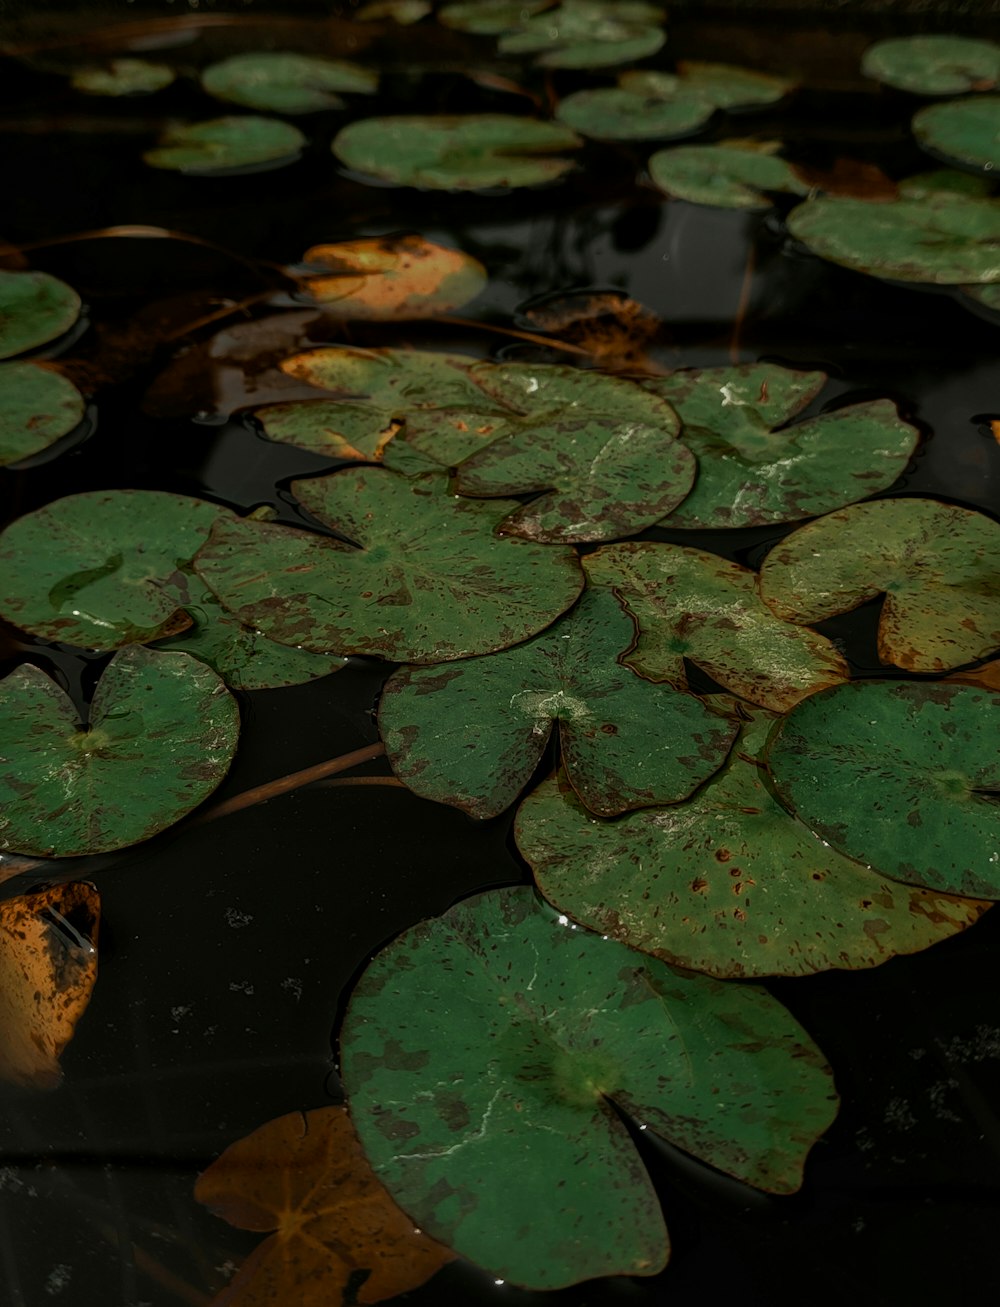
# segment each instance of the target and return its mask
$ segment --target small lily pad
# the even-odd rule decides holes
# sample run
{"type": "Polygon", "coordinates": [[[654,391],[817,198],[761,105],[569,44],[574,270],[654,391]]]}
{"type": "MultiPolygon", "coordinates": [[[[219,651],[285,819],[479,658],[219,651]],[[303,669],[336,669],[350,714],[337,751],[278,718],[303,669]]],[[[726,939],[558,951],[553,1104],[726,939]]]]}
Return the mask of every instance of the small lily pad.
{"type": "Polygon", "coordinates": [[[1000,900],[1000,693],[961,684],[878,681],[854,682],[816,695],[796,707],[776,729],[767,753],[777,795],[801,821],[839,852],[898,880],[953,894],[1000,900]]]}
{"type": "Polygon", "coordinates": [[[674,147],[656,152],[649,160],[648,166],[653,182],[671,196],[693,203],[719,207],[745,209],[764,209],[772,206],[768,194],[773,192],[806,195],[809,189],[786,161],[770,153],[729,144],[723,145],[674,147]]]}
{"type": "Polygon", "coordinates": [[[446,4],[439,11],[438,20],[447,27],[475,34],[486,35],[497,35],[518,28],[526,18],[551,6],[551,0],[463,0],[463,2],[446,4]]]}
{"type": "Polygon", "coordinates": [[[993,180],[986,176],[979,176],[954,169],[942,168],[916,174],[900,180],[898,184],[898,195],[908,199],[924,199],[944,192],[954,195],[967,196],[979,199],[989,198],[993,189],[993,180]]]}
{"type": "Polygon", "coordinates": [[[72,700],[36,667],[24,664],[0,682],[0,728],[5,742],[0,771],[0,848],[47,857],[64,857],[106,852],[140,842],[173,824],[204,801],[224,779],[236,749],[240,712],[216,673],[199,661],[179,653],[153,653],[134,645],[119,652],[110,662],[95,691],[87,726],[82,727],[72,700]]]}
{"type": "Polygon", "coordinates": [[[577,148],[582,142],[569,128],[556,123],[502,114],[378,117],[355,122],[342,129],[333,142],[333,152],[348,167],[384,181],[427,189],[462,190],[531,186],[556,180],[574,166],[572,159],[558,157],[558,152],[577,148]]]}
{"type": "Polygon", "coordinates": [[[176,77],[175,70],[169,66],[139,59],[119,58],[110,61],[106,64],[81,67],[74,71],[71,78],[73,89],[81,93],[98,96],[114,97],[152,94],[172,84],[176,77]]]}
{"type": "Polygon", "coordinates": [[[32,363],[0,363],[0,466],[18,462],[44,450],[75,428],[82,419],[85,409],[83,397],[72,383],[59,373],[32,363]]]}
{"type": "Polygon", "coordinates": [[[516,29],[501,36],[498,49],[501,54],[535,54],[541,67],[579,69],[612,66],[645,58],[661,48],[666,38],[661,26],[665,14],[660,7],[631,0],[564,0],[557,7],[533,16],[523,17],[516,29]]]}
{"type": "Polygon", "coordinates": [[[217,99],[267,113],[297,114],[344,107],[337,92],[372,94],[378,89],[378,74],[357,64],[297,53],[273,52],[258,52],[236,55],[205,68],[201,78],[203,89],[217,99]]]}
{"type": "Polygon", "coordinates": [[[970,97],[928,106],[913,116],[911,127],[920,146],[932,155],[989,171],[1000,167],[1000,95],[970,97]]]}
{"type": "Polygon", "coordinates": [[[1000,575],[996,566],[1000,551],[1000,525],[982,514],[924,498],[885,499],[848,507],[797,529],[770,552],[761,568],[760,593],[770,610],[785,621],[814,624],[885,594],[879,622],[878,647],[881,660],[913,672],[937,673],[989,656],[1000,647],[1000,575]]]}
{"type": "Polygon", "coordinates": [[[64,334],[73,326],[79,317],[82,302],[75,290],[56,278],[42,272],[12,272],[0,270],[0,358],[9,358],[44,345],[64,334]]]}
{"type": "Polygon", "coordinates": [[[245,115],[225,117],[194,123],[177,124],[164,132],[157,147],[144,153],[143,157],[152,167],[191,174],[209,174],[280,167],[295,160],[305,147],[306,139],[298,129],[277,119],[245,115]]]}
{"type": "Polygon", "coordinates": [[[1000,79],[1000,47],[990,41],[952,35],[916,35],[882,40],[868,47],[862,58],[861,70],[865,76],[902,90],[922,95],[957,95],[969,91],[991,90],[1000,79]]]}

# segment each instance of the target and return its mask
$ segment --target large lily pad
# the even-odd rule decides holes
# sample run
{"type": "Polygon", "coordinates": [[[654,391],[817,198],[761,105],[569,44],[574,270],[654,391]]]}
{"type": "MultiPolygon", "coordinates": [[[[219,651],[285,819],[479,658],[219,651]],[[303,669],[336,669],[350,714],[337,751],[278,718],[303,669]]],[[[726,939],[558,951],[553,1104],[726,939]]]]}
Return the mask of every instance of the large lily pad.
{"type": "Polygon", "coordinates": [[[0,358],[9,358],[49,343],[69,330],[77,320],[81,307],[80,297],[69,285],[41,271],[13,272],[0,270],[0,358]]]}
{"type": "Polygon", "coordinates": [[[17,462],[44,450],[76,427],[84,416],[85,404],[80,392],[67,378],[54,371],[32,363],[0,363],[0,466],[17,462]]]}
{"type": "Polygon", "coordinates": [[[90,95],[110,97],[132,96],[152,94],[172,84],[177,76],[172,67],[140,59],[119,58],[102,65],[88,65],[76,69],[71,76],[71,84],[74,90],[90,95]]]}
{"type": "Polygon", "coordinates": [[[670,195],[692,203],[739,209],[765,209],[771,206],[770,193],[808,194],[809,187],[786,161],[765,150],[731,143],[726,145],[678,146],[656,152],[649,160],[648,166],[653,182],[670,195]]]}
{"type": "Polygon", "coordinates": [[[488,281],[486,271],[478,261],[461,251],[432,243],[417,235],[366,238],[310,247],[304,256],[306,263],[330,269],[334,275],[309,275],[303,288],[331,314],[352,319],[407,320],[428,317],[464,306],[484,289],[488,281]]]}
{"type": "Polygon", "coordinates": [[[36,667],[23,664],[0,683],[0,729],[5,743],[0,768],[0,848],[44,856],[63,857],[105,852],[141,842],[176,822],[206,799],[224,778],[236,749],[240,716],[235,702],[217,675],[200,661],[179,653],[154,653],[134,645],[117,653],[101,677],[94,695],[87,726],[82,727],[71,699],[36,667]]]}
{"type": "Polygon", "coordinates": [[[152,167],[191,174],[211,174],[247,170],[255,171],[282,166],[295,160],[306,145],[306,139],[298,129],[277,119],[246,115],[225,117],[193,123],[175,124],[162,134],[158,146],[144,153],[143,159],[152,167]]]}
{"type": "Polygon", "coordinates": [[[726,978],[805,974],[833,968],[859,969],[875,966],[898,954],[918,951],[975,923],[989,905],[898,885],[862,868],[812,834],[773,799],[759,765],[774,714],[748,709],[739,740],[723,770],[686,801],[670,808],[650,808],[617,821],[594,821],[562,775],[545,781],[519,807],[516,830],[518,848],[531,866],[541,892],[556,907],[584,925],[679,966],[726,978]]]}
{"type": "Polygon", "coordinates": [[[807,1151],[834,1116],[836,1096],[821,1055],[786,1010],[762,990],[683,975],[614,941],[578,931],[522,887],[479,895],[407,931],[376,956],[354,990],[341,1035],[343,1076],[355,1125],[377,1175],[421,1228],[495,1275],[517,1285],[545,1290],[610,1273],[653,1274],[665,1263],[669,1245],[655,1193],[615,1106],[704,1162],[768,1191],[797,1190],[807,1151]]]}
{"type": "Polygon", "coordinates": [[[214,98],[268,113],[296,114],[343,107],[343,102],[337,92],[375,93],[378,85],[378,74],[357,64],[297,53],[265,51],[235,55],[205,69],[201,77],[202,87],[214,98]]]}
{"type": "Polygon", "coordinates": [[[633,625],[609,590],[587,590],[574,611],[540,636],[504,652],[461,662],[452,668],[403,668],[389,679],[380,702],[379,726],[394,772],[415,792],[434,801],[454,804],[480,819],[495,816],[513,802],[537,768],[556,724],[569,779],[589,810],[607,816],[651,804],[674,803],[687,796],[723,763],[736,729],[707,708],[698,697],[646,682],[616,660],[633,639],[633,625]]]}
{"type": "Polygon", "coordinates": [[[914,672],[941,672],[987,656],[1000,647],[1000,525],[979,513],[930,500],[910,498],[882,500],[846,508],[796,530],[769,553],[761,569],[760,594],[772,612],[786,621],[814,624],[885,594],[877,632],[879,655],[884,661],[914,672]]]}
{"type": "Polygon", "coordinates": [[[769,767],[779,797],[811,830],[841,853],[894,878],[949,893],[1000,899],[1000,693],[959,684],[878,681],[854,682],[817,695],[802,703],[777,728],[768,750],[769,767]]]}
{"type": "Polygon", "coordinates": [[[935,34],[888,38],[870,45],[862,57],[861,70],[867,76],[898,89],[924,95],[954,95],[969,91],[992,89],[1000,79],[1000,47],[990,41],[952,35],[935,34]]]}
{"type": "Polygon", "coordinates": [[[322,652],[356,653],[415,663],[447,661],[506,648],[541,631],[576,600],[583,582],[574,551],[496,535],[495,528],[512,503],[455,498],[442,475],[407,478],[381,468],[365,466],[326,477],[293,483],[292,490],[310,513],[354,542],[354,546],[288,528],[252,522],[221,522],[195,561],[200,576],[238,618],[279,642],[322,652]]]}
{"type": "Polygon", "coordinates": [[[583,560],[590,584],[611,586],[636,622],[638,634],[634,648],[623,661],[647,679],[687,689],[685,658],[736,694],[766,708],[782,712],[815,691],[848,678],[848,667],[831,642],[811,630],[778,620],[757,595],[757,575],[750,570],[706,552],[664,543],[630,542],[603,547],[583,560]]]}
{"type": "Polygon", "coordinates": [[[914,115],[911,126],[918,143],[931,154],[988,171],[1000,167],[1000,96],[978,96],[927,106],[914,115]]]}
{"type": "Polygon", "coordinates": [[[501,36],[499,50],[501,54],[538,54],[537,63],[542,67],[579,69],[612,66],[644,58],[660,49],[666,38],[661,26],[665,14],[660,7],[631,0],[562,0],[561,4],[540,14],[523,18],[515,30],[501,36]]]}
{"type": "Polygon", "coordinates": [[[698,477],[692,492],[661,524],[671,528],[735,528],[798,520],[824,513],[889,487],[904,470],[920,438],[917,430],[899,419],[895,406],[886,399],[851,405],[790,426],[784,425],[814,398],[827,379],[822,372],[799,372],[767,364],[749,364],[736,367],[681,371],[643,383],[647,389],[672,403],[682,420],[684,442],[698,458],[698,477]]]}
{"type": "Polygon", "coordinates": [[[558,152],[577,148],[581,142],[574,132],[560,124],[502,114],[378,117],[355,122],[342,129],[333,142],[333,152],[347,167],[385,181],[427,189],[470,190],[481,188],[514,188],[554,181],[574,166],[572,159],[558,157],[558,152]]]}

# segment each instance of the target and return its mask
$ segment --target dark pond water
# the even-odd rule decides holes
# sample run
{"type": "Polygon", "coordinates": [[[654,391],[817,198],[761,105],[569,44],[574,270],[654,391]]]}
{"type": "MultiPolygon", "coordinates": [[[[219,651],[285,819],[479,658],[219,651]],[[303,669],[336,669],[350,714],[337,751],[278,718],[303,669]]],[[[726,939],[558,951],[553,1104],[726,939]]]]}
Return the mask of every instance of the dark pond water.
{"type": "MultiPolygon", "coordinates": [[[[165,1307],[206,1301],[258,1239],[230,1229],[192,1201],[193,1179],[226,1145],[274,1116],[338,1101],[334,1033],[344,993],[371,953],[396,933],[476,890],[529,880],[504,818],[480,824],[394,787],[318,785],[82,866],[29,872],[0,886],[5,898],[60,876],[90,878],[103,896],[99,984],[63,1060],[65,1082],[48,1096],[0,1088],[0,1296],[7,1307],[165,1307]]],[[[5,63],[0,74],[0,153],[5,184],[0,235],[16,244],[112,224],[150,223],[200,236],[245,256],[290,264],[313,242],[406,229],[454,243],[485,261],[493,279],[474,316],[504,324],[528,298],[573,287],[621,288],[662,318],[657,357],[671,367],[763,358],[831,373],[822,404],[887,395],[929,436],[894,493],[929,494],[995,514],[1000,510],[1000,448],[988,424],[1000,411],[1000,324],[973,314],[948,294],[892,286],[820,263],[789,243],[779,219],[665,202],[641,177],[646,148],[589,146],[584,168],[559,187],[503,196],[432,195],[364,185],[337,171],[326,146],[340,115],[309,120],[310,150],[296,166],[264,176],[193,179],[148,170],[139,158],[163,115],[206,111],[191,88],[125,106],[74,97],[55,74],[5,63]],[[734,331],[750,252],[756,269],[737,338],[734,331]]],[[[963,1279],[987,1302],[1000,1290],[994,1246],[1000,1203],[1000,919],[995,911],[962,937],[868,973],[829,974],[771,985],[829,1056],[844,1103],[838,1121],[813,1152],[802,1193],[778,1200],[747,1189],[643,1135],[639,1143],[660,1192],[675,1252],[659,1278],[601,1280],[551,1295],[521,1293],[457,1264],[404,1301],[425,1304],[687,1307],[705,1300],[758,1305],[927,1303],[960,1298],[963,1279]]],[[[100,487],[148,486],[210,497],[242,510],[268,503],[296,522],[288,480],[331,466],[317,457],[261,441],[246,420],[193,421],[212,389],[188,375],[168,417],[144,412],[143,395],[177,350],[166,329],[268,287],[267,274],[193,245],[123,240],[46,246],[29,258],[81,289],[88,328],[64,353],[109,372],[83,441],[31,469],[0,472],[0,514],[5,522],[64,494],[100,487]]],[[[924,166],[905,130],[910,104],[847,76],[864,41],[854,32],[835,38],[784,22],[742,33],[724,24],[680,26],[680,52],[750,61],[753,50],[808,63],[820,87],[751,127],[789,140],[795,157],[824,166],[843,153],[903,175],[924,166]]],[[[240,694],[243,739],[221,798],[376,741],[373,709],[389,666],[358,658],[342,673],[300,688],[240,694]]],[[[353,342],[455,348],[489,357],[560,357],[492,332],[412,325],[351,330],[353,342]]],[[[385,108],[510,109],[510,96],[476,87],[453,70],[391,78],[385,108]]],[[[105,660],[20,640],[9,631],[0,645],[4,671],[28,657],[85,700],[105,660]]],[[[874,605],[823,629],[841,638],[857,672],[883,675],[874,650],[874,605]]],[[[782,530],[674,537],[754,564],[782,530]]],[[[387,775],[380,761],[351,775],[387,775]]]]}

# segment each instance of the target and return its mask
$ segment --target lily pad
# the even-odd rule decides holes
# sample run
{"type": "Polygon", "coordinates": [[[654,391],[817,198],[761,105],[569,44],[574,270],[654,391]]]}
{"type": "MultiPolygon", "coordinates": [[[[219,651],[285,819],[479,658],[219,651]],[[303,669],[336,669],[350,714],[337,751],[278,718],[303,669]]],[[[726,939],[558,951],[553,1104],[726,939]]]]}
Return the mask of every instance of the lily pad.
{"type": "Polygon", "coordinates": [[[949,893],[1000,900],[1000,693],[959,684],[876,681],[856,682],[819,694],[799,705],[775,730],[767,755],[778,798],[802,821],[839,852],[896,879],[949,893]]]}
{"type": "Polygon", "coordinates": [[[176,653],[153,653],[135,645],[117,653],[97,683],[86,728],[82,727],[72,700],[36,667],[24,664],[0,682],[0,725],[5,743],[0,770],[0,848],[48,857],[64,857],[106,852],[141,842],[178,821],[205,800],[224,779],[236,749],[240,712],[217,674],[198,660],[176,653]]]}
{"type": "Polygon", "coordinates": [[[106,65],[92,65],[76,69],[71,76],[71,84],[74,90],[89,95],[116,97],[152,94],[172,84],[176,77],[175,70],[169,66],[139,59],[121,58],[109,61],[106,65]]]}
{"type": "Polygon", "coordinates": [[[163,133],[158,146],[144,153],[143,159],[152,167],[191,174],[210,174],[278,167],[294,161],[305,147],[306,139],[298,129],[277,119],[245,115],[225,117],[194,123],[175,124],[163,133]]]}
{"type": "Polygon", "coordinates": [[[348,1297],[361,1304],[377,1303],[419,1287],[455,1255],[416,1229],[373,1174],[345,1108],[327,1107],[278,1117],[233,1144],[198,1177],[194,1197],[232,1225],[270,1235],[244,1263],[224,1291],[227,1307],[261,1307],[283,1303],[304,1307],[327,1307],[348,1297]],[[363,1275],[360,1289],[353,1289],[363,1275]]]}
{"type": "Polygon", "coordinates": [[[627,0],[565,0],[555,8],[523,19],[515,30],[501,36],[498,48],[501,54],[538,54],[537,62],[541,67],[579,69],[611,66],[645,58],[661,48],[666,38],[661,26],[665,14],[659,6],[627,0]]]}
{"type": "Polygon", "coordinates": [[[885,594],[877,632],[880,659],[912,672],[942,672],[985,657],[1000,648],[1000,575],[996,566],[1000,551],[1000,525],[980,513],[930,500],[909,498],[881,500],[846,508],[796,530],[769,553],[760,571],[760,594],[770,610],[785,621],[814,624],[885,594]]]}
{"type": "Polygon", "coordinates": [[[491,114],[377,117],[358,121],[342,129],[333,142],[333,153],[349,168],[384,181],[426,189],[471,190],[482,188],[515,188],[555,181],[575,165],[572,159],[558,157],[558,152],[577,148],[582,142],[570,129],[560,124],[511,115],[491,114]]]}
{"type": "Polygon", "coordinates": [[[343,1076],[356,1128],[376,1174],[419,1226],[493,1275],[519,1286],[547,1290],[606,1274],[655,1275],[667,1260],[668,1242],[658,1201],[616,1107],[702,1161],[770,1192],[797,1190],[807,1152],[835,1114],[837,1097],[821,1054],[784,1008],[762,990],[676,973],[663,963],[571,926],[524,886],[481,894],[405,932],[374,958],[353,993],[341,1035],[343,1076]]]}
{"type": "Polygon", "coordinates": [[[203,71],[201,80],[204,90],[214,98],[267,113],[297,114],[344,107],[338,92],[373,94],[378,86],[378,74],[357,64],[297,53],[275,52],[256,52],[236,55],[210,66],[203,71]]]}
{"type": "Polygon", "coordinates": [[[649,808],[616,821],[594,821],[563,776],[549,779],[524,800],[517,814],[516,836],[519,850],[532,868],[540,890],[553,906],[590,928],[673,964],[723,978],[803,975],[834,968],[857,969],[876,966],[898,954],[917,952],[974,924],[989,905],[902,886],[872,873],[821,841],[772,798],[759,764],[774,714],[746,708],[740,738],[725,767],[686,801],[670,808],[649,808]]]}
{"type": "Polygon", "coordinates": [[[0,466],[18,462],[46,449],[77,426],[82,419],[85,409],[83,397],[67,378],[56,372],[33,363],[0,363],[0,466]]]}
{"type": "Polygon", "coordinates": [[[655,152],[648,165],[653,182],[671,196],[693,203],[727,208],[748,209],[766,209],[772,205],[767,193],[775,192],[805,195],[809,189],[785,160],[761,150],[730,145],[680,146],[655,152]]]}
{"type": "Polygon", "coordinates": [[[556,724],[569,780],[589,810],[608,817],[637,807],[677,802],[686,797],[724,762],[736,728],[707,709],[699,698],[647,683],[616,661],[632,642],[633,625],[609,590],[587,590],[573,612],[535,639],[503,652],[461,662],[452,668],[402,668],[387,681],[380,704],[379,726],[394,773],[422,797],[458,806],[479,819],[496,816],[514,801],[537,768],[556,724]]]}
{"type": "Polygon", "coordinates": [[[518,28],[526,18],[540,11],[551,7],[552,0],[463,0],[463,2],[446,4],[439,10],[438,19],[444,26],[480,35],[497,35],[518,28]]]}
{"type": "Polygon", "coordinates": [[[509,501],[488,502],[454,497],[441,474],[410,478],[379,468],[365,466],[322,478],[291,483],[293,492],[312,515],[356,543],[350,545],[280,526],[243,521],[221,522],[195,561],[198,573],[240,621],[283,643],[323,652],[366,654],[404,662],[441,662],[507,648],[537,633],[573,604],[583,586],[574,551],[496,535],[495,527],[513,506],[509,501]]]}
{"type": "Polygon", "coordinates": [[[469,371],[476,361],[471,356],[402,349],[364,349],[348,347],[330,347],[307,351],[284,360],[280,366],[287,375],[316,387],[327,389],[373,406],[391,417],[403,414],[411,408],[444,408],[472,406],[483,401],[482,392],[470,378],[469,371]]]}
{"type": "Polygon", "coordinates": [[[827,380],[823,373],[798,372],[766,364],[750,364],[733,367],[683,371],[642,383],[647,389],[672,403],[683,422],[683,441],[698,459],[698,475],[693,491],[661,522],[664,527],[691,529],[740,528],[796,520],[819,515],[887,488],[902,474],[918,442],[919,432],[899,419],[895,406],[886,399],[851,405],[790,426],[784,425],[813,399],[827,380]]]}
{"type": "MultiPolygon", "coordinates": [[[[374,405],[340,400],[304,400],[272,405],[255,410],[253,415],[267,439],[324,454],[337,459],[367,462],[382,462],[386,450],[402,423],[374,405]]],[[[427,460],[429,470],[435,466],[432,460],[427,460]]]]}
{"type": "Polygon", "coordinates": [[[192,622],[182,609],[189,599],[189,571],[192,558],[207,537],[210,527],[227,511],[205,501],[158,491],[115,490],[86,492],[58,500],[15,521],[0,536],[0,562],[5,576],[0,600],[0,613],[7,621],[42,639],[107,650],[131,643],[144,643],[185,630],[192,622]]]}
{"type": "Polygon", "coordinates": [[[830,641],[806,628],[778,620],[758,597],[756,573],[707,552],[663,543],[630,542],[603,547],[583,560],[590,584],[611,586],[637,624],[637,644],[623,661],[644,678],[687,690],[686,658],[731,691],[757,705],[784,712],[803,697],[848,678],[848,666],[830,641]]]}
{"type": "Polygon", "coordinates": [[[924,199],[942,192],[973,197],[978,199],[987,198],[992,194],[993,182],[989,177],[975,175],[955,169],[941,168],[909,176],[898,183],[898,194],[908,199],[924,199]]]}
{"type": "Polygon", "coordinates": [[[360,21],[379,21],[385,19],[390,19],[401,25],[410,25],[417,22],[432,11],[433,6],[425,0],[372,0],[357,11],[356,17],[360,21]]]}
{"type": "Polygon", "coordinates": [[[42,346],[66,333],[77,321],[81,307],[80,297],[72,288],[56,278],[42,272],[12,272],[0,270],[0,358],[8,358],[42,346]]]}
{"type": "Polygon", "coordinates": [[[990,171],[1000,166],[1000,95],[971,97],[928,106],[913,116],[911,127],[920,146],[933,155],[990,171]]]}
{"type": "Polygon", "coordinates": [[[901,90],[923,95],[956,95],[964,92],[990,90],[1000,79],[1000,47],[990,41],[952,35],[918,35],[880,40],[867,48],[862,58],[861,69],[864,75],[901,90]]]}

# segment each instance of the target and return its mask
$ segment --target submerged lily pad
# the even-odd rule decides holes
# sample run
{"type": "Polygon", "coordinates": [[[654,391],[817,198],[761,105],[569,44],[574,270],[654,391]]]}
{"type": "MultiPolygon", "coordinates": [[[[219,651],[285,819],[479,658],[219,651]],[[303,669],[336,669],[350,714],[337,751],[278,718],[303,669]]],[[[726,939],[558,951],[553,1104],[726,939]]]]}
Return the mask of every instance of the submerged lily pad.
{"type": "Polygon", "coordinates": [[[85,94],[114,97],[152,94],[172,84],[176,77],[175,70],[169,66],[140,59],[120,58],[109,61],[106,65],[85,66],[75,70],[70,78],[73,89],[85,94]]]}
{"type": "Polygon", "coordinates": [[[63,857],[112,851],[145,840],[179,820],[211,795],[225,776],[235,752],[239,730],[239,710],[217,675],[200,661],[178,653],[153,653],[134,645],[117,653],[97,683],[86,728],[81,726],[72,700],[36,667],[24,664],[0,682],[0,730],[4,739],[4,755],[0,767],[0,848],[49,857],[63,857]]]}
{"type": "Polygon", "coordinates": [[[175,124],[164,132],[157,147],[144,152],[143,159],[155,168],[194,174],[277,167],[294,161],[306,145],[306,139],[298,129],[277,119],[245,115],[225,117],[194,123],[175,124]]]}
{"type": "Polygon", "coordinates": [[[722,765],[736,729],[706,708],[699,698],[647,683],[617,661],[633,640],[633,624],[609,590],[587,590],[572,613],[532,640],[507,651],[461,662],[452,668],[402,668],[387,681],[380,704],[379,725],[394,772],[420,796],[460,807],[479,819],[495,816],[512,803],[536,770],[556,724],[569,780],[589,809],[606,817],[637,807],[678,802],[722,765]]]}
{"type": "Polygon", "coordinates": [[[202,87],[214,98],[265,112],[295,114],[344,107],[337,92],[375,93],[378,85],[378,74],[357,64],[297,53],[277,52],[256,52],[232,56],[205,69],[201,77],[202,87]]]}
{"type": "Polygon", "coordinates": [[[817,695],[799,705],[776,729],[767,753],[771,773],[779,797],[807,826],[839,852],[898,880],[949,893],[1000,899],[1000,693],[959,684],[878,681],[854,682],[817,695]]]}
{"type": "Polygon", "coordinates": [[[911,126],[918,143],[931,154],[988,171],[1000,167],[1000,95],[970,97],[928,106],[914,115],[911,126]]]}
{"type": "Polygon", "coordinates": [[[980,513],[930,500],[907,498],[882,500],[846,508],[796,530],[769,553],[760,571],[760,594],[772,612],[786,621],[814,624],[885,594],[877,635],[881,660],[913,672],[936,673],[985,657],[1000,648],[1000,525],[980,513]]]}
{"type": "Polygon", "coordinates": [[[0,466],[18,462],[47,448],[76,427],[82,419],[85,409],[83,397],[68,379],[56,372],[32,363],[0,363],[0,466]]]}
{"type": "Polygon", "coordinates": [[[665,14],[660,7],[634,0],[562,0],[561,4],[535,16],[523,17],[515,30],[501,36],[498,49],[501,54],[538,54],[537,62],[541,67],[578,69],[612,66],[644,58],[660,49],[666,38],[661,26],[665,14]]]}
{"type": "Polygon", "coordinates": [[[516,842],[549,903],[588,927],[679,966],[726,978],[808,974],[833,968],[859,969],[876,966],[898,954],[916,952],[973,925],[988,905],[903,886],[871,873],[820,840],[773,799],[759,766],[774,715],[761,710],[742,709],[748,718],[726,766],[686,801],[670,808],[649,808],[616,821],[594,821],[562,776],[549,779],[523,801],[517,815],[516,842]]]}
{"type": "Polygon", "coordinates": [[[805,195],[810,189],[786,161],[767,151],[730,145],[678,146],[656,152],[649,160],[648,166],[653,182],[670,195],[688,202],[726,208],[763,209],[772,206],[767,193],[775,192],[805,195]]]}
{"type": "Polygon", "coordinates": [[[620,944],[571,927],[525,886],[484,893],[406,931],[373,959],[354,991],[341,1033],[343,1078],[357,1131],[377,1175],[420,1227],[493,1275],[519,1286],[548,1290],[604,1274],[656,1274],[668,1257],[667,1237],[655,1192],[616,1107],[693,1156],[768,1192],[797,1190],[806,1154],[836,1113],[836,1095],[823,1057],[786,1010],[762,990],[679,973],[620,944]]]}
{"type": "Polygon", "coordinates": [[[861,69],[864,75],[901,90],[926,95],[953,95],[971,91],[992,89],[1000,78],[1000,47],[990,41],[952,35],[917,35],[881,40],[868,47],[862,58],[861,69]]]}
{"type": "Polygon", "coordinates": [[[734,693],[761,706],[781,712],[817,690],[848,678],[848,666],[829,640],[806,628],[778,620],[758,597],[756,573],[710,553],[665,543],[628,542],[603,547],[582,560],[591,584],[611,586],[636,622],[638,635],[635,647],[623,661],[646,679],[688,689],[684,661],[689,660],[734,693]]]}
{"type": "Polygon", "coordinates": [[[355,122],[342,129],[333,142],[333,152],[348,167],[384,181],[427,189],[470,190],[481,188],[515,188],[553,181],[575,166],[572,159],[557,157],[557,152],[577,148],[582,142],[570,129],[560,124],[511,115],[491,114],[378,117],[355,122]]]}
{"type": "Polygon", "coordinates": [[[60,280],[43,272],[13,272],[0,270],[0,358],[8,358],[42,346],[62,335],[74,325],[80,313],[81,301],[76,291],[60,280]]]}

